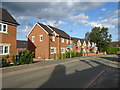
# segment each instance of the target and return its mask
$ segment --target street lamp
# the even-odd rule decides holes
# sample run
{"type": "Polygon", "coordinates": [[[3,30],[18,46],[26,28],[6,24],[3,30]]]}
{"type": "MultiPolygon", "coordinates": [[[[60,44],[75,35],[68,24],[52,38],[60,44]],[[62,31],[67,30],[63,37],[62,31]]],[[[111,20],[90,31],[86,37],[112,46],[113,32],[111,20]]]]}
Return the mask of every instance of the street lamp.
{"type": "MultiPolygon", "coordinates": [[[[72,57],[71,52],[71,48],[70,51],[70,59],[72,57]]],[[[70,45],[71,43],[71,34],[70,36],[70,45]]],[[[72,32],[72,30],[69,31],[72,32]]]]}

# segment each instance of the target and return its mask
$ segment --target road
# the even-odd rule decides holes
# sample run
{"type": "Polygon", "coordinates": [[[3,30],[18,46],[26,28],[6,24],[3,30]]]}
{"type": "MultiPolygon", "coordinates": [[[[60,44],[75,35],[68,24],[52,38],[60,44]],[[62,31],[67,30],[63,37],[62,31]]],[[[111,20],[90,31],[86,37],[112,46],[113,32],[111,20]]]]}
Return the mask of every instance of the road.
{"type": "Polygon", "coordinates": [[[28,65],[24,65],[12,67],[3,68],[2,71],[2,88],[43,88],[79,88],[100,87],[107,87],[109,88],[108,82],[111,83],[110,85],[112,85],[109,87],[117,88],[118,86],[118,65],[119,63],[117,62],[118,56],[116,55],[102,55],[100,56],[79,57],[70,59],[60,60],[55,60],[40,62],[28,65]],[[115,76],[110,75],[106,80],[105,78],[111,73],[115,76]],[[111,80],[108,80],[112,77],[111,82],[109,82],[111,80]],[[104,82],[106,82],[106,86],[104,83],[104,86],[103,85],[104,82]]]}

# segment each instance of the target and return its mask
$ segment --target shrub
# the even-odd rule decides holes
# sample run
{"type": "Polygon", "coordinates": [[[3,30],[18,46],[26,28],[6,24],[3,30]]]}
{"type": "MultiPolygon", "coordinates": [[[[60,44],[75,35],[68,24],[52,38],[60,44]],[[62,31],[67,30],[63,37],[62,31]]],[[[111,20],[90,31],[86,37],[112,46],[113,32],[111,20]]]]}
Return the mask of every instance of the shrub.
{"type": "Polygon", "coordinates": [[[9,61],[8,63],[3,57],[2,60],[2,67],[10,66],[11,65],[9,61]]]}
{"type": "Polygon", "coordinates": [[[12,57],[13,66],[14,64],[16,67],[17,63],[15,56],[14,54],[12,57]]]}
{"type": "Polygon", "coordinates": [[[68,52],[66,52],[66,58],[70,58],[70,51],[68,52]]]}
{"type": "Polygon", "coordinates": [[[60,54],[62,53],[58,54],[58,59],[62,59],[62,54],[60,54]]]}
{"type": "Polygon", "coordinates": [[[54,60],[55,60],[57,55],[56,54],[55,52],[54,54],[54,60]]]}
{"type": "Polygon", "coordinates": [[[63,59],[67,58],[66,57],[66,53],[63,54],[63,59]]]}
{"type": "Polygon", "coordinates": [[[19,63],[22,64],[29,64],[33,62],[33,60],[34,52],[26,51],[27,52],[23,52],[20,56],[20,58],[19,63]]]}
{"type": "Polygon", "coordinates": [[[81,57],[82,55],[82,51],[78,52],[76,52],[76,57],[81,57]]]}
{"type": "Polygon", "coordinates": [[[117,54],[117,53],[119,50],[119,48],[117,47],[108,47],[106,52],[108,53],[106,54],[117,54]]]}

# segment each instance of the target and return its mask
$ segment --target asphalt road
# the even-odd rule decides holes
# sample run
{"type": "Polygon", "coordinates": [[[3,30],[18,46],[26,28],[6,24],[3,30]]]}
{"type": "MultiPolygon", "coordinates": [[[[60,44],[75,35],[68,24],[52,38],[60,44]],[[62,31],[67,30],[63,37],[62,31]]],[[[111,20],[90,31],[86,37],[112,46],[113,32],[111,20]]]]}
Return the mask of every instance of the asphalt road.
{"type": "Polygon", "coordinates": [[[84,57],[68,59],[64,60],[60,60],[48,61],[41,62],[29,65],[24,65],[15,67],[5,68],[2,71],[2,88],[43,88],[76,88],[103,87],[107,87],[109,88],[109,85],[107,84],[103,86],[102,85],[103,82],[110,83],[111,86],[110,87],[117,88],[118,86],[118,61],[117,63],[118,56],[114,55],[102,55],[100,56],[84,57]],[[111,76],[107,77],[110,74],[114,74],[112,73],[116,74],[113,76],[111,76]],[[113,78],[110,80],[109,80],[111,77],[113,78]],[[106,78],[108,79],[103,79],[106,78]],[[112,81],[110,82],[108,81],[112,81]]]}

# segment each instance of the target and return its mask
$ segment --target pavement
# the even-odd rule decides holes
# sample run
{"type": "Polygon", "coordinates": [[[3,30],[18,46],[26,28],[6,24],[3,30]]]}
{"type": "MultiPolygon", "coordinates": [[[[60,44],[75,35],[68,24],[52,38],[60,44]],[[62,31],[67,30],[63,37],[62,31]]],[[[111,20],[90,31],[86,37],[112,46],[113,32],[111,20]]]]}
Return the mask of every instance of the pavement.
{"type": "Polygon", "coordinates": [[[119,60],[117,55],[100,55],[98,56],[81,57],[71,58],[72,59],[57,60],[45,61],[32,64],[28,65],[23,65],[10,67],[6,67],[2,69],[2,88],[36,88],[34,89],[43,88],[97,88],[95,87],[104,88],[118,88],[119,70],[119,60]]]}

